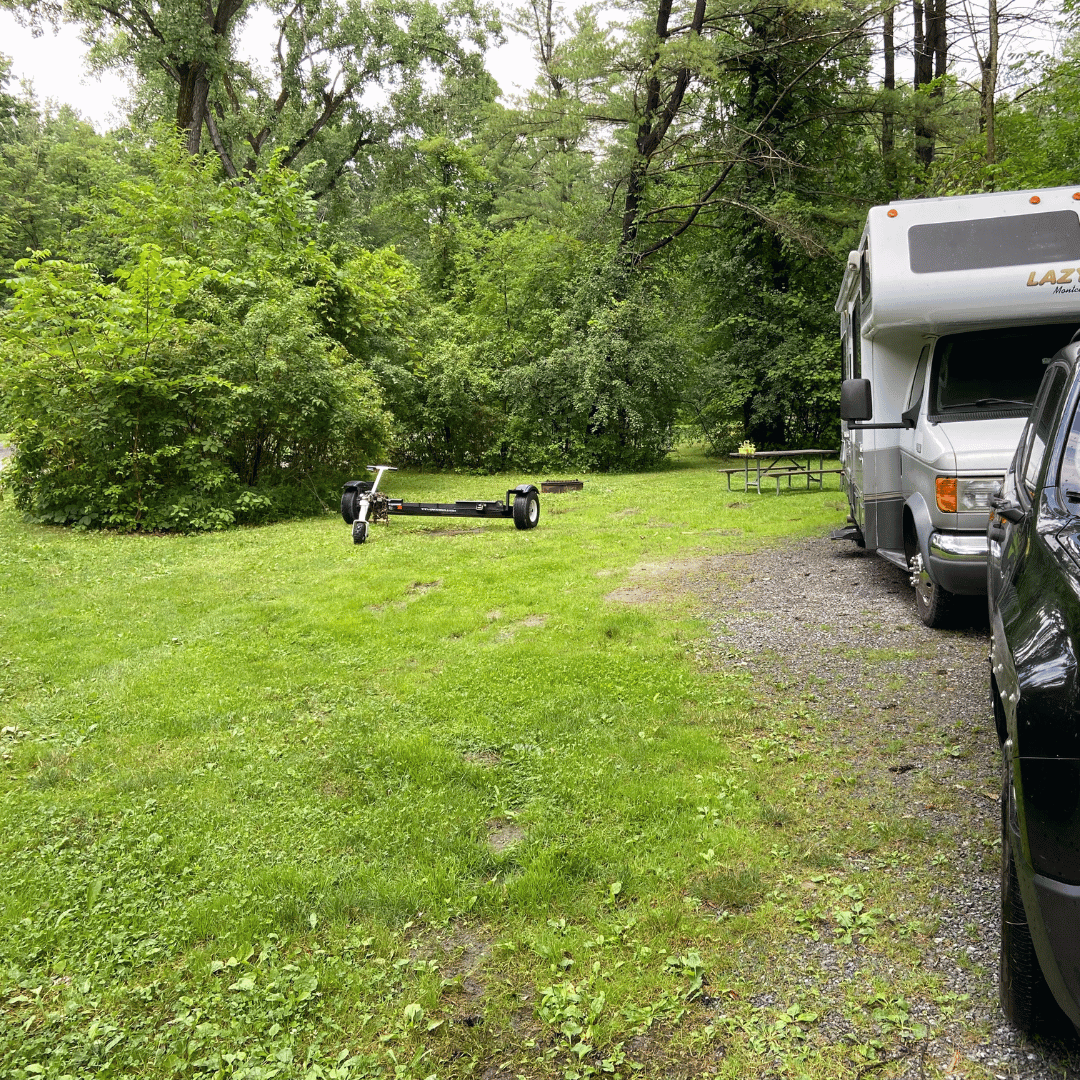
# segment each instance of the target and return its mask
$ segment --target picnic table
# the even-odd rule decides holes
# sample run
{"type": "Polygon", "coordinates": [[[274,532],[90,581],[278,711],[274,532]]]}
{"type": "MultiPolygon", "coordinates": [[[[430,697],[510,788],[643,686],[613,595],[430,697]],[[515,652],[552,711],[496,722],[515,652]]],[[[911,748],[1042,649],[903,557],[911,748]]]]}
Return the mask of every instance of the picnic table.
{"type": "Polygon", "coordinates": [[[743,472],[746,491],[753,485],[761,493],[762,481],[775,480],[778,495],[781,479],[786,477],[790,489],[792,477],[800,478],[805,477],[808,490],[812,482],[821,485],[823,475],[841,473],[841,468],[824,468],[824,459],[835,456],[835,451],[816,449],[757,451],[751,454],[730,455],[731,458],[743,460],[743,467],[723,468],[718,471],[727,476],[728,490],[731,490],[731,476],[743,472]],[[755,469],[750,468],[752,462],[755,469]]]}

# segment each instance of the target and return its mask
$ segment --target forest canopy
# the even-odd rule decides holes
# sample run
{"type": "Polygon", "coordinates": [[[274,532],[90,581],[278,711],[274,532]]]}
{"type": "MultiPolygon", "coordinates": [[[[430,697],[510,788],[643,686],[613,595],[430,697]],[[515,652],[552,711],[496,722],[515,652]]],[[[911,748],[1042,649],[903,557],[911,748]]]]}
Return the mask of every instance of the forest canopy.
{"type": "Polygon", "coordinates": [[[840,348],[831,304],[868,207],[891,199],[1070,183],[1078,140],[1077,37],[1072,11],[991,0],[981,8],[935,0],[888,7],[830,0],[653,0],[563,9],[545,0],[505,12],[473,0],[303,1],[273,8],[279,40],[267,69],[241,59],[237,41],[250,6],[242,0],[1,1],[43,31],[61,18],[79,25],[95,65],[126,70],[135,85],[124,125],[102,135],[67,107],[43,106],[0,59],[0,423],[18,452],[3,481],[34,520],[135,530],[210,529],[316,510],[346,473],[387,454],[397,463],[476,470],[635,469],[657,465],[682,433],[696,434],[722,453],[747,437],[763,448],[837,445],[840,348]],[[518,98],[506,96],[484,66],[488,49],[511,31],[529,36],[538,68],[535,85],[518,98]]]}

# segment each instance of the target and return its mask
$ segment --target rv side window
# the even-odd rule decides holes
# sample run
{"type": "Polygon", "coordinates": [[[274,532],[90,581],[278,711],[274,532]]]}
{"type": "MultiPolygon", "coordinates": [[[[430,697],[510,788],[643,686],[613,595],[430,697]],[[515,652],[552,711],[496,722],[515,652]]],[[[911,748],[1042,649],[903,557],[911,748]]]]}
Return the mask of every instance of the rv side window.
{"type": "Polygon", "coordinates": [[[911,409],[922,397],[925,381],[926,370],[930,354],[930,346],[926,345],[922,349],[909,394],[906,408],[911,409]]]}
{"type": "Polygon", "coordinates": [[[852,367],[852,378],[862,378],[861,369],[861,304],[857,299],[852,310],[851,341],[852,367]]]}
{"type": "Polygon", "coordinates": [[[1059,365],[1052,369],[1051,381],[1033,425],[1032,437],[1023,471],[1023,485],[1029,499],[1034,499],[1038,477],[1047,445],[1051,437],[1060,399],[1066,387],[1066,369],[1059,365]]]}
{"type": "Polygon", "coordinates": [[[861,295],[864,304],[869,304],[871,296],[870,258],[868,248],[864,247],[861,253],[860,266],[861,288],[861,295]]]}
{"type": "Polygon", "coordinates": [[[1074,263],[1080,256],[1080,220],[1073,209],[1016,216],[914,225],[908,231],[909,262],[913,273],[920,274],[1050,263],[1058,264],[1062,260],[1074,263]]]}
{"type": "Polygon", "coordinates": [[[1071,337],[1074,324],[1053,324],[1041,326],[1011,327],[942,336],[935,345],[930,380],[931,389],[927,412],[934,422],[1026,416],[1030,411],[1045,372],[1048,361],[1071,337]]]}

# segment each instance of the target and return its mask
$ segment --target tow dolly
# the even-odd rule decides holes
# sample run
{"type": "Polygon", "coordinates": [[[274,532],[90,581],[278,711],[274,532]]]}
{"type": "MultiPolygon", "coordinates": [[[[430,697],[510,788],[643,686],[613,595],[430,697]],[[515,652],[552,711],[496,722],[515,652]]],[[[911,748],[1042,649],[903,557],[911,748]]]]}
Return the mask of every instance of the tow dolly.
{"type": "Polygon", "coordinates": [[[451,503],[407,502],[387,496],[377,489],[385,471],[397,471],[396,467],[385,465],[368,465],[367,470],[376,474],[373,481],[350,480],[344,486],[341,499],[341,513],[346,523],[351,525],[354,544],[362,544],[367,540],[369,523],[387,522],[390,515],[488,518],[512,518],[517,529],[531,529],[537,525],[539,518],[539,494],[535,485],[524,484],[508,490],[504,501],[463,500],[451,503]]]}

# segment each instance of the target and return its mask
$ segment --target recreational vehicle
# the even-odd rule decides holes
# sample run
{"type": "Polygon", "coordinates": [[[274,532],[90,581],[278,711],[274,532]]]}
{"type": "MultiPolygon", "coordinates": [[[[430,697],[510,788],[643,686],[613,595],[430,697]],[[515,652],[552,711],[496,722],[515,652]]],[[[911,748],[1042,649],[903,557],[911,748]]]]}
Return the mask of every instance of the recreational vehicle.
{"type": "Polygon", "coordinates": [[[832,535],[857,542],[910,573],[919,615],[928,626],[943,625],[955,596],[986,592],[987,521],[1048,361],[1080,328],[1080,187],[1073,187],[895,202],[871,209],[858,250],[850,253],[838,300],[843,350],[841,398],[843,482],[850,506],[849,524],[832,535]]]}

